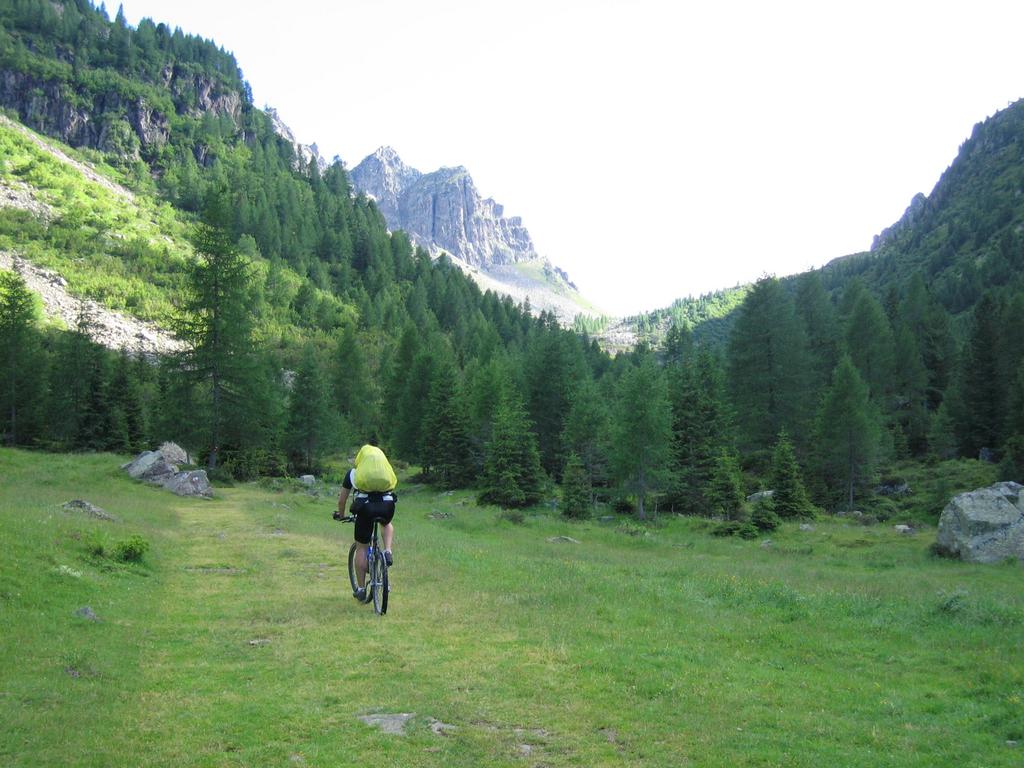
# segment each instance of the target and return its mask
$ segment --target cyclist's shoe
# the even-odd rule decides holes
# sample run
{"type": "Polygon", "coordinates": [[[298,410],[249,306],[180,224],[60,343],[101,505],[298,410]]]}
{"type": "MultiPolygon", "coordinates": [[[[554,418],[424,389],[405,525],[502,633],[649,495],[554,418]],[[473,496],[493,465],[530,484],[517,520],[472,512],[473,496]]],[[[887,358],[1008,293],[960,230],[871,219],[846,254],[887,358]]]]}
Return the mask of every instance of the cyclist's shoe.
{"type": "Polygon", "coordinates": [[[388,567],[392,567],[394,562],[392,552],[388,550],[384,550],[384,555],[385,561],[388,567]]]}
{"type": "Polygon", "coordinates": [[[365,587],[361,587],[353,591],[353,597],[360,602],[366,602],[367,596],[367,592],[365,587]]]}

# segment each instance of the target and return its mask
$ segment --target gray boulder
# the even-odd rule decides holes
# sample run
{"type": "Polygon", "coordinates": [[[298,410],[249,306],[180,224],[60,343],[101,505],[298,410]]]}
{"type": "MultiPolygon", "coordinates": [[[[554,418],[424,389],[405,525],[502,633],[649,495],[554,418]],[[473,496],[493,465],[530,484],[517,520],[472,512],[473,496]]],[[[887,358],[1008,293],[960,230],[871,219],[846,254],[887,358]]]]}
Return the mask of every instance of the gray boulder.
{"type": "Polygon", "coordinates": [[[957,556],[968,562],[983,563],[999,562],[1012,557],[1024,560],[1024,486],[1014,482],[1002,482],[991,486],[961,494],[953,498],[942,512],[939,523],[937,547],[949,554],[957,556]]]}
{"type": "Polygon", "coordinates": [[[751,503],[757,503],[772,498],[774,495],[774,490],[762,490],[747,496],[746,500],[751,503]]]}
{"type": "Polygon", "coordinates": [[[145,451],[124,467],[132,478],[152,482],[161,483],[174,475],[177,471],[177,467],[171,464],[160,451],[145,451]]]}
{"type": "Polygon", "coordinates": [[[203,470],[194,470],[185,472],[178,472],[164,482],[163,487],[180,496],[195,496],[209,498],[213,496],[207,473],[203,470]]]}
{"type": "Polygon", "coordinates": [[[173,442],[164,442],[158,450],[169,463],[174,465],[191,464],[193,463],[185,450],[173,442]]]}

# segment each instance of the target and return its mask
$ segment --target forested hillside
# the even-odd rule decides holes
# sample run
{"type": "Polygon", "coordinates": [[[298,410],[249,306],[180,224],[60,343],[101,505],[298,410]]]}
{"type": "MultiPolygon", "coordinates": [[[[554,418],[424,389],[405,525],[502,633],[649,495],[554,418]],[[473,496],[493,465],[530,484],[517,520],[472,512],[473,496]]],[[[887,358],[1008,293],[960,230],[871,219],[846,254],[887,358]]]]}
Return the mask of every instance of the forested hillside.
{"type": "Polygon", "coordinates": [[[4,127],[0,182],[40,204],[0,207],[0,247],[61,272],[73,291],[172,326],[189,350],[154,362],[111,353],[91,344],[87,314],[69,331],[45,325],[19,275],[0,272],[0,405],[5,443],[39,448],[133,451],[168,438],[185,444],[223,478],[317,471],[332,454],[379,433],[391,455],[421,467],[425,479],[446,488],[475,487],[482,499],[509,507],[535,504],[563,482],[563,511],[587,515],[598,499],[643,516],[666,510],[726,518],[722,531],[754,535],[786,519],[854,505],[882,516],[938,514],[940,500],[886,496],[894,477],[944,475],[952,485],[996,473],[994,467],[956,461],[981,454],[1006,478],[1020,479],[1024,453],[1024,295],[1020,290],[1019,130],[996,117],[965,146],[964,170],[949,171],[922,215],[891,232],[876,251],[785,282],[768,277],[746,290],[723,292],[664,312],[665,339],[612,358],[591,339],[479,288],[445,258],[434,261],[400,232],[389,233],[373,201],[353,193],[344,166],[304,163],[253,102],[236,61],[215,44],[145,19],[136,30],[83,0],[0,0],[0,101],[13,119],[74,147],[100,177],[126,185],[130,196],[105,193],[14,127],[4,127]],[[751,510],[743,497],[760,487],[777,490],[772,501],[751,510]]]}

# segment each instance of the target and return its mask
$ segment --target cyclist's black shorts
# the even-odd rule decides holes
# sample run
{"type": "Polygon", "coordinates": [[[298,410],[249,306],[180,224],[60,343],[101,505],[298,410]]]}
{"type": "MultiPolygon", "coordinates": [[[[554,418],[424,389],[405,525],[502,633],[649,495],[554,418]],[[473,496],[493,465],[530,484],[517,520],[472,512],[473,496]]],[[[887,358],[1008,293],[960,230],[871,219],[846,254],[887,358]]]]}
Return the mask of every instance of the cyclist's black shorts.
{"type": "Polygon", "coordinates": [[[356,516],[354,536],[355,541],[364,544],[369,544],[371,537],[374,518],[382,525],[390,523],[394,515],[396,506],[394,494],[390,492],[385,493],[372,493],[365,495],[359,494],[353,499],[350,510],[351,514],[356,516]]]}

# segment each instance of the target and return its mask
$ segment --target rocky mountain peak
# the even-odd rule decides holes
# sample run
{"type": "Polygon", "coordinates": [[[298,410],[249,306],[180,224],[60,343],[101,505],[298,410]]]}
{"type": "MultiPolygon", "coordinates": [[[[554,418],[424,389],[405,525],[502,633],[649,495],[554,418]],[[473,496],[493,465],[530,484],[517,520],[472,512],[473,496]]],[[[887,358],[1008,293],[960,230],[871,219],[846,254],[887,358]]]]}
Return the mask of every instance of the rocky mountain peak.
{"type": "Polygon", "coordinates": [[[538,258],[529,234],[518,217],[506,218],[502,206],[492,199],[481,197],[466,167],[441,168],[430,173],[423,173],[405,164],[393,148],[384,146],[367,157],[352,170],[350,176],[356,189],[374,198],[389,227],[406,231],[416,243],[432,251],[442,250],[470,265],[486,268],[496,265],[514,263],[538,258]]]}
{"type": "Polygon", "coordinates": [[[308,166],[311,160],[315,159],[319,169],[322,173],[328,166],[327,162],[320,154],[319,149],[316,143],[308,144],[303,144],[298,141],[290,128],[281,118],[276,108],[266,107],[264,111],[271,121],[272,126],[275,133],[294,147],[296,161],[296,165],[308,166]]]}

